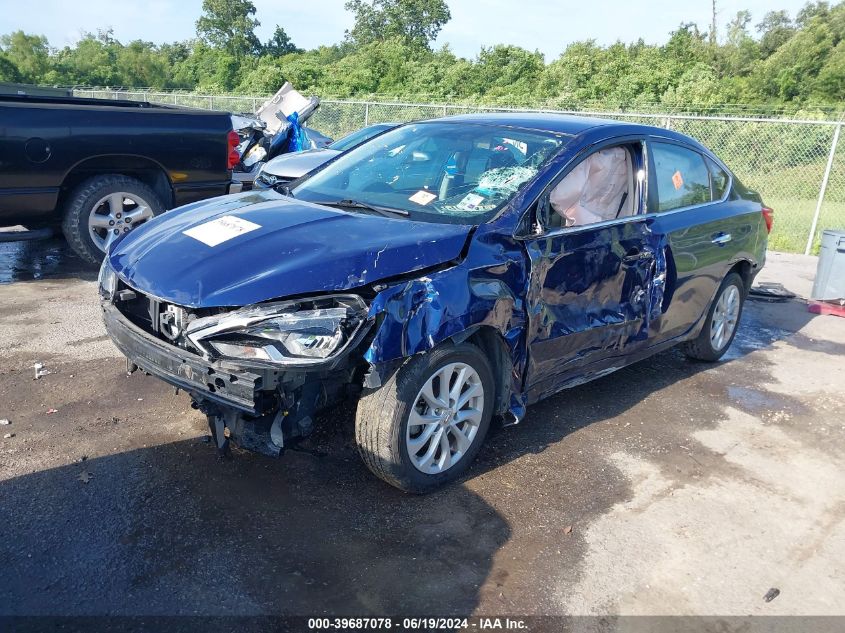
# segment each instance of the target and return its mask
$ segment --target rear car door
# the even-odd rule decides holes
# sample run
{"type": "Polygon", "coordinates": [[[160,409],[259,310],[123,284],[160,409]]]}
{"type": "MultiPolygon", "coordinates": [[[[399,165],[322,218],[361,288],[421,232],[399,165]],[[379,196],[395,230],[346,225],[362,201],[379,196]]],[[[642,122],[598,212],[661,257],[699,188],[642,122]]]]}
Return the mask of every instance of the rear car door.
{"type": "Polygon", "coordinates": [[[654,138],[648,142],[650,169],[650,209],[654,219],[653,228],[667,238],[666,254],[668,273],[660,318],[652,321],[651,342],[656,344],[684,335],[703,317],[722,281],[733,264],[754,250],[760,212],[748,213],[748,201],[731,198],[731,175],[722,165],[691,146],[670,139],[654,138]]]}
{"type": "Polygon", "coordinates": [[[525,240],[531,268],[527,307],[529,318],[527,386],[532,400],[542,398],[573,380],[593,376],[613,357],[625,355],[646,345],[653,306],[662,304],[662,288],[652,283],[665,272],[661,237],[651,230],[649,217],[645,213],[645,188],[647,167],[641,139],[597,147],[563,172],[540,202],[541,233],[525,240]],[[617,203],[618,189],[606,188],[608,169],[585,167],[592,155],[623,148],[630,162],[627,186],[617,203]],[[589,198],[597,193],[602,197],[607,190],[614,201],[606,210],[589,198]]]}

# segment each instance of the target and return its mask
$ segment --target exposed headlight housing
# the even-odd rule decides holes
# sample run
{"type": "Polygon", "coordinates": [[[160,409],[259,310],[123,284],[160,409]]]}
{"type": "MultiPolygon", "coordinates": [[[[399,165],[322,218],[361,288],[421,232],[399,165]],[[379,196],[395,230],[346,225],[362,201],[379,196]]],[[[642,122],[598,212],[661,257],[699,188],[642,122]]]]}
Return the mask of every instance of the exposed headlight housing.
{"type": "Polygon", "coordinates": [[[337,295],[304,300],[277,302],[246,307],[229,313],[196,319],[188,325],[187,336],[192,343],[210,357],[219,357],[265,364],[303,366],[323,363],[341,354],[358,335],[367,317],[367,306],[360,297],[352,295],[337,295]]]}
{"type": "Polygon", "coordinates": [[[98,288],[100,296],[105,299],[110,301],[117,287],[117,276],[113,269],[109,263],[108,256],[105,256],[98,275],[98,288]]]}

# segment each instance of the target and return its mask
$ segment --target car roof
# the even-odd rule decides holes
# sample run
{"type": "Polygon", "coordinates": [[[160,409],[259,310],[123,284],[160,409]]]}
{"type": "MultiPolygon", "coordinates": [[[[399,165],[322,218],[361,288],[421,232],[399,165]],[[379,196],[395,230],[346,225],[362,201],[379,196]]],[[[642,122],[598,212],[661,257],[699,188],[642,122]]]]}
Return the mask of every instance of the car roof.
{"type": "Polygon", "coordinates": [[[440,122],[472,123],[481,124],[493,124],[560,133],[570,135],[576,135],[586,130],[598,127],[623,127],[632,131],[637,130],[643,133],[666,132],[662,128],[658,128],[611,119],[557,113],[531,112],[489,112],[457,115],[433,119],[440,122]]]}
{"type": "Polygon", "coordinates": [[[637,135],[651,135],[680,141],[711,154],[712,152],[693,138],[669,129],[607,118],[592,117],[549,112],[488,112],[450,116],[429,120],[438,122],[498,125],[576,136],[588,130],[600,128],[606,131],[608,136],[637,135]]]}

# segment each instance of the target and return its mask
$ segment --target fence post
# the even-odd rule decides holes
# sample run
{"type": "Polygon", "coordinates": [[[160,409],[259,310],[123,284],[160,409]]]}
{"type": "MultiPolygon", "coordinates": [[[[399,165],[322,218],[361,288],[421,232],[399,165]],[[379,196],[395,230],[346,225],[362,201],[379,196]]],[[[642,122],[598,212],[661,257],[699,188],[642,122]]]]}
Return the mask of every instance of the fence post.
{"type": "Polygon", "coordinates": [[[667,116],[665,119],[665,126],[664,124],[665,129],[671,130],[672,128],[672,118],[667,116]]]}
{"type": "Polygon", "coordinates": [[[447,116],[447,105],[444,105],[443,108],[443,115],[444,117],[447,116]]]}
{"type": "Polygon", "coordinates": [[[818,199],[809,234],[804,254],[809,255],[814,241],[819,217],[826,191],[838,141],[842,125],[840,122],[835,129],[830,151],[821,186],[818,199]]]}
{"type": "Polygon", "coordinates": [[[366,103],[365,106],[364,121],[364,125],[365,127],[369,125],[369,103],[366,103]]]}

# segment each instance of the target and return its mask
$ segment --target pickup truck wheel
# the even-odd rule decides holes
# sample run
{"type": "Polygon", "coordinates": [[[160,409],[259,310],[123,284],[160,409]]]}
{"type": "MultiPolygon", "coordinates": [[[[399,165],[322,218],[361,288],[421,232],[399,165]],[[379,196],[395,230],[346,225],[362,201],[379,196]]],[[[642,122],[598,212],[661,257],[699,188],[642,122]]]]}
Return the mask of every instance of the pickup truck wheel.
{"type": "Polygon", "coordinates": [[[363,396],[358,405],[356,420],[356,440],[361,457],[371,471],[386,482],[406,492],[424,493],[459,477],[468,467],[479,451],[489,427],[495,399],[495,389],[489,361],[475,345],[464,343],[459,345],[440,347],[429,353],[414,357],[399,369],[382,387],[363,396]]]}
{"type": "Polygon", "coordinates": [[[712,362],[719,360],[730,346],[736,334],[744,303],[746,291],[744,283],[740,275],[736,273],[731,273],[725,278],[710,307],[705,323],[698,337],[683,344],[683,350],[686,355],[694,359],[712,362]]]}
{"type": "Polygon", "coordinates": [[[88,262],[99,263],[113,241],[122,234],[164,211],[164,206],[158,195],[147,185],[133,178],[116,174],[96,176],[86,180],[73,190],[66,202],[62,227],[65,237],[75,252],[88,262]]]}

